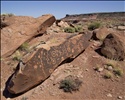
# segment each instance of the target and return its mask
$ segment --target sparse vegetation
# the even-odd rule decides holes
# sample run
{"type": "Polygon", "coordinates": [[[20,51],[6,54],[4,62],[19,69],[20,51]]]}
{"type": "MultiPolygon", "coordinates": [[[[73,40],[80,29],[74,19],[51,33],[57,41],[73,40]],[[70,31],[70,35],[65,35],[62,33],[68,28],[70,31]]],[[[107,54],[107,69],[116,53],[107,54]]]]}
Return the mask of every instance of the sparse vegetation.
{"type": "Polygon", "coordinates": [[[71,33],[77,32],[81,32],[82,30],[82,26],[78,25],[74,27],[68,27],[64,28],[64,32],[71,33]]]}
{"type": "Polygon", "coordinates": [[[82,26],[78,25],[79,26],[75,26],[75,32],[81,32],[82,30],[82,26]]]}
{"type": "Polygon", "coordinates": [[[112,77],[112,73],[110,72],[106,72],[104,76],[104,78],[109,79],[112,77]]]}
{"type": "Polygon", "coordinates": [[[113,72],[115,76],[122,76],[123,74],[123,70],[119,67],[120,65],[116,63],[118,62],[111,60],[106,64],[107,68],[105,69],[109,69],[110,65],[112,68],[112,74],[113,72]]]}
{"type": "Polygon", "coordinates": [[[113,64],[109,63],[105,64],[108,66],[112,66],[113,68],[113,64]]]}
{"type": "Polygon", "coordinates": [[[67,77],[63,80],[60,82],[60,87],[59,88],[64,90],[64,92],[68,92],[72,93],[72,91],[78,91],[80,86],[81,86],[82,82],[83,81],[81,81],[77,78],[71,77],[73,76],[69,76],[67,77]]]}
{"type": "Polygon", "coordinates": [[[13,57],[13,61],[14,60],[20,61],[22,57],[19,51],[18,50],[14,53],[13,57]]]}
{"type": "Polygon", "coordinates": [[[75,28],[71,27],[66,27],[65,29],[64,27],[64,32],[69,33],[74,33],[75,32],[75,28]]]}
{"type": "Polygon", "coordinates": [[[122,76],[123,74],[123,70],[120,68],[115,68],[114,71],[113,71],[116,76],[122,76]]]}
{"type": "Polygon", "coordinates": [[[95,69],[93,70],[98,71],[99,69],[99,65],[95,65],[97,66],[93,68],[95,69]]]}
{"type": "Polygon", "coordinates": [[[94,70],[97,71],[99,70],[99,67],[95,67],[94,70]]]}
{"type": "Polygon", "coordinates": [[[10,13],[4,13],[6,14],[1,14],[1,16],[7,16],[10,17],[15,15],[11,13],[10,13]]]}
{"type": "Polygon", "coordinates": [[[107,61],[106,65],[109,66],[115,67],[117,64],[118,63],[114,60],[112,59],[107,59],[106,63],[107,61]]]}
{"type": "Polygon", "coordinates": [[[93,30],[98,28],[102,25],[98,22],[95,22],[91,23],[88,27],[89,30],[93,30]]]}
{"type": "Polygon", "coordinates": [[[19,48],[21,51],[29,51],[29,44],[26,42],[22,44],[19,48]]]}
{"type": "Polygon", "coordinates": [[[22,97],[21,100],[28,100],[28,97],[22,97]]]}

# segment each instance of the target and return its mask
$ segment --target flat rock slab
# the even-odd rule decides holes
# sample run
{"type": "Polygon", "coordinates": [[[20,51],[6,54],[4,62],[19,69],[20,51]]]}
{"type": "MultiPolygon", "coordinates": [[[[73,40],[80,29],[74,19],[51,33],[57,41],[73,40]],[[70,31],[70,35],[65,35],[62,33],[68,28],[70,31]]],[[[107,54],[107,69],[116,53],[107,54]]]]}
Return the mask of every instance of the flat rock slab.
{"type": "Polygon", "coordinates": [[[49,49],[40,48],[34,53],[25,65],[24,65],[20,63],[19,64],[18,66],[19,68],[14,74],[9,83],[8,88],[9,92],[13,94],[17,94],[26,92],[27,91],[35,86],[39,84],[50,76],[53,71],[63,62],[67,60],[65,59],[73,58],[77,57],[80,53],[84,52],[84,50],[88,47],[89,43],[89,40],[92,36],[92,34],[90,33],[86,34],[80,34],[72,37],[67,40],[61,44],[57,46],[50,47],[49,49]]]}
{"type": "Polygon", "coordinates": [[[7,25],[7,26],[1,29],[1,55],[2,57],[6,57],[10,55],[21,45],[26,41],[30,39],[39,34],[43,34],[46,31],[47,27],[51,26],[55,21],[55,17],[52,15],[51,15],[47,14],[49,15],[44,15],[40,17],[36,18],[25,16],[14,16],[7,18],[2,22],[7,25]]]}

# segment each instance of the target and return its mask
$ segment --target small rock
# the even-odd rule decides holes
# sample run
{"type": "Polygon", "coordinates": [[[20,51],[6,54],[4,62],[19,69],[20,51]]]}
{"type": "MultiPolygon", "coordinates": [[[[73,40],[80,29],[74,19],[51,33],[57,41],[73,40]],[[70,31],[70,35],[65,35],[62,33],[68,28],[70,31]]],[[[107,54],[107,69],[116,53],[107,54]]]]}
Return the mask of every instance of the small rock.
{"type": "Polygon", "coordinates": [[[85,71],[88,71],[88,69],[85,69],[85,71]]]}
{"type": "Polygon", "coordinates": [[[125,26],[118,26],[118,29],[121,30],[125,30],[125,26]]]}
{"type": "Polygon", "coordinates": [[[5,99],[8,100],[12,100],[9,98],[5,99]]]}
{"type": "Polygon", "coordinates": [[[112,97],[112,94],[108,93],[110,94],[107,94],[107,97],[112,97]]]}
{"type": "Polygon", "coordinates": [[[118,96],[118,99],[122,99],[122,96],[118,96]]]}
{"type": "Polygon", "coordinates": [[[104,65],[104,68],[107,69],[109,67],[106,65],[104,65]]]}
{"type": "Polygon", "coordinates": [[[105,69],[103,68],[99,68],[98,71],[101,72],[105,69]]]}
{"type": "Polygon", "coordinates": [[[108,69],[110,71],[114,68],[112,66],[108,66],[107,70],[108,69]]]}

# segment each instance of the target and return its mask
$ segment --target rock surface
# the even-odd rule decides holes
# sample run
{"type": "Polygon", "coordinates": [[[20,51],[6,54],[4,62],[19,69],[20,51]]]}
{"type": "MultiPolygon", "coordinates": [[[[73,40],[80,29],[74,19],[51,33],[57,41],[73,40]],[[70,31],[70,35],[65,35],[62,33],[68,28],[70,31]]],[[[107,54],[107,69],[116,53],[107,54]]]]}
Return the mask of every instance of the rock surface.
{"type": "Polygon", "coordinates": [[[101,28],[96,30],[94,30],[93,34],[94,34],[96,39],[103,40],[105,39],[108,34],[112,33],[113,32],[109,29],[105,27],[101,28]]]}
{"type": "Polygon", "coordinates": [[[68,23],[63,21],[61,21],[57,23],[58,26],[64,28],[69,27],[68,23]]]}
{"type": "Polygon", "coordinates": [[[52,15],[51,15],[47,14],[49,15],[44,15],[38,18],[29,17],[25,16],[15,16],[9,17],[5,19],[4,18],[3,25],[4,23],[6,27],[2,28],[1,31],[1,44],[2,48],[1,49],[1,53],[2,57],[6,57],[10,55],[22,44],[29,39],[30,39],[35,36],[39,34],[43,34],[46,31],[47,27],[51,26],[55,21],[55,17],[52,15]]]}
{"type": "Polygon", "coordinates": [[[125,26],[118,26],[118,29],[121,30],[125,30],[125,26]]]}
{"type": "Polygon", "coordinates": [[[88,40],[91,38],[92,34],[91,33],[89,34],[81,34],[73,37],[69,39],[63,43],[58,46],[54,46],[50,48],[46,49],[40,48],[42,49],[38,49],[35,54],[31,55],[31,59],[29,59],[29,61],[24,65],[18,67],[20,67],[18,71],[14,74],[9,84],[8,89],[11,93],[15,94],[22,93],[30,89],[46,79],[46,78],[50,76],[50,75],[54,70],[54,69],[62,63],[66,62],[65,61],[76,57],[81,53],[87,48],[89,44],[88,40]]]}
{"type": "Polygon", "coordinates": [[[121,60],[120,61],[125,59],[125,45],[123,41],[125,41],[123,37],[123,40],[122,37],[117,36],[119,35],[113,34],[109,34],[105,39],[102,45],[101,52],[103,55],[111,59],[117,60],[121,60]]]}

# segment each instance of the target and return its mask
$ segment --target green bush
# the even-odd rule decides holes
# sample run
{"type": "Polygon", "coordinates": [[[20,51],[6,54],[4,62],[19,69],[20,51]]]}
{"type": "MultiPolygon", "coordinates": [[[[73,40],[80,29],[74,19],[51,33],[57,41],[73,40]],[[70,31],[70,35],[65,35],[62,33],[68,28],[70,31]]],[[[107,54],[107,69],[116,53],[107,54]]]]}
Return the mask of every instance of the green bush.
{"type": "Polygon", "coordinates": [[[28,97],[22,97],[21,100],[28,100],[28,97]]]}
{"type": "Polygon", "coordinates": [[[82,27],[80,26],[75,26],[75,32],[81,32],[82,31],[82,27]]]}
{"type": "Polygon", "coordinates": [[[88,26],[89,31],[90,30],[93,30],[98,28],[102,25],[100,23],[96,22],[92,23],[88,26]]]}
{"type": "Polygon", "coordinates": [[[69,76],[67,77],[63,80],[60,82],[60,87],[58,88],[63,89],[64,92],[68,92],[72,93],[72,91],[78,91],[80,86],[81,86],[82,82],[83,81],[81,81],[77,78],[71,77],[73,76],[69,76]]]}
{"type": "Polygon", "coordinates": [[[109,79],[112,77],[112,73],[111,72],[107,72],[106,74],[105,72],[104,78],[109,79]]]}
{"type": "Polygon", "coordinates": [[[66,27],[64,30],[64,32],[69,33],[74,33],[75,32],[75,28],[71,27],[66,27]]]}
{"type": "Polygon", "coordinates": [[[22,57],[22,56],[18,50],[13,54],[12,58],[13,56],[13,60],[20,61],[22,57]]]}
{"type": "Polygon", "coordinates": [[[115,68],[114,71],[115,75],[118,76],[122,76],[123,74],[123,70],[120,68],[115,68]]]}
{"type": "Polygon", "coordinates": [[[19,48],[21,51],[29,51],[29,44],[26,42],[22,44],[19,48]]]}

